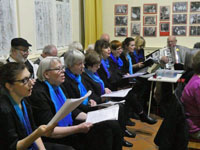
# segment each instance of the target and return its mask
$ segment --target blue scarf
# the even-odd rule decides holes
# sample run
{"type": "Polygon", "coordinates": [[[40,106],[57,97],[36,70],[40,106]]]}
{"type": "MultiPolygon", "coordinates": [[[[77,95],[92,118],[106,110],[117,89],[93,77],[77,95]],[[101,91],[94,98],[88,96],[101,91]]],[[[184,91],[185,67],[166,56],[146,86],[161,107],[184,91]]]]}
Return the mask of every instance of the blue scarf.
{"type": "MultiPolygon", "coordinates": [[[[70,78],[74,80],[78,83],[78,86],[80,93],[81,98],[83,96],[87,93],[87,91],[85,87],[82,83],[81,80],[81,76],[80,75],[76,76],[68,69],[66,68],[65,72],[70,78]]],[[[87,105],[88,105],[88,96],[82,103],[82,104],[87,105]]]]}
{"type": "Polygon", "coordinates": [[[85,71],[87,74],[91,79],[99,84],[100,84],[101,90],[101,94],[104,94],[105,92],[105,87],[104,83],[100,78],[99,76],[93,73],[87,69],[85,67],[85,71]]]}
{"type": "MultiPolygon", "coordinates": [[[[27,111],[26,106],[23,100],[21,101],[22,107],[24,111],[24,114],[23,112],[20,108],[19,106],[14,100],[8,93],[6,93],[14,108],[16,112],[18,117],[19,117],[21,123],[24,127],[28,136],[29,135],[32,133],[32,129],[30,123],[27,111]]],[[[38,148],[35,142],[27,149],[30,150],[38,150],[38,148]]]]}
{"type": "Polygon", "coordinates": [[[132,61],[130,56],[128,52],[126,55],[127,59],[128,57],[129,65],[129,73],[130,75],[133,74],[132,61]]]}
{"type": "MultiPolygon", "coordinates": [[[[45,81],[45,83],[48,87],[51,99],[54,104],[56,111],[57,112],[58,112],[67,99],[64,94],[61,88],[59,87],[61,86],[56,86],[56,87],[51,85],[48,81],[45,81]]],[[[72,117],[70,112],[68,115],[58,122],[58,126],[63,127],[68,126],[73,124],[73,122],[72,117]]]]}
{"type": "Polygon", "coordinates": [[[141,60],[139,59],[144,59],[143,49],[142,51],[142,49],[138,51],[138,55],[135,49],[133,53],[134,54],[136,63],[137,63],[141,60]]]}
{"type": "Polygon", "coordinates": [[[114,63],[118,65],[119,69],[123,66],[123,62],[120,57],[117,57],[117,59],[114,57],[112,53],[111,52],[110,57],[114,62],[114,63]]]}
{"type": "Polygon", "coordinates": [[[105,71],[107,75],[108,80],[110,78],[110,74],[108,69],[109,69],[110,66],[109,63],[108,59],[104,59],[106,60],[102,59],[101,62],[102,65],[104,70],[105,70],[105,71]]]}

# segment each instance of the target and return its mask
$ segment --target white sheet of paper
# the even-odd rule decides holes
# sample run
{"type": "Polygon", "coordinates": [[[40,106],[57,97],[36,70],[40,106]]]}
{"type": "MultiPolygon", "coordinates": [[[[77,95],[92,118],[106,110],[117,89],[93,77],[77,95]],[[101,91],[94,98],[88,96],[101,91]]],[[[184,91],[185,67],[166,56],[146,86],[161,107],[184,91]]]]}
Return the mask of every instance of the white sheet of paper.
{"type": "Polygon", "coordinates": [[[125,103],[125,100],[121,100],[123,101],[117,101],[119,102],[113,101],[109,101],[105,103],[102,103],[95,106],[98,106],[107,107],[112,106],[116,104],[125,103]]]}
{"type": "Polygon", "coordinates": [[[137,72],[139,73],[135,73],[131,75],[124,75],[123,78],[131,78],[138,77],[146,73],[147,72],[137,72]]]}
{"type": "Polygon", "coordinates": [[[96,123],[108,120],[118,120],[119,109],[119,105],[115,105],[104,109],[100,109],[95,111],[92,111],[87,113],[87,117],[86,122],[95,123],[96,123]]]}
{"type": "Polygon", "coordinates": [[[82,98],[72,99],[67,99],[66,101],[60,109],[51,120],[48,124],[49,125],[51,125],[58,122],[66,116],[71,112],[82,103],[84,99],[90,96],[92,92],[90,91],[88,91],[85,96],[81,97],[82,98]]]}
{"type": "Polygon", "coordinates": [[[124,89],[116,91],[114,91],[108,94],[101,95],[101,97],[125,97],[132,88],[127,88],[129,89],[124,89]]]}

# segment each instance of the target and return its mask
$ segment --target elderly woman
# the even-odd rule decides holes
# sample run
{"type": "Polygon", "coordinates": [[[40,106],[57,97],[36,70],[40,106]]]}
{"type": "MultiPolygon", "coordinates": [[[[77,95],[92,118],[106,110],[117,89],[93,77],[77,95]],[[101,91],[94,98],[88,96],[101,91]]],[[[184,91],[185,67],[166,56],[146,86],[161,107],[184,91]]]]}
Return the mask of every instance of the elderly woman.
{"type": "MultiPolygon", "coordinates": [[[[115,121],[96,123],[98,124],[85,123],[85,122],[77,125],[73,125],[76,123],[76,119],[80,119],[84,120],[86,118],[86,114],[82,112],[77,113],[75,109],[75,111],[71,113],[59,122],[58,121],[58,126],[54,130],[50,138],[43,139],[46,141],[70,145],[76,149],[87,150],[100,150],[104,149],[109,150],[115,150],[113,149],[120,150],[121,148],[121,143],[116,140],[121,139],[121,135],[117,133],[118,128],[117,124],[114,129],[110,126],[117,123],[110,123],[115,121]]],[[[34,110],[34,117],[37,125],[43,124],[47,124],[52,118],[64,103],[67,99],[65,95],[66,89],[62,88],[61,90],[60,84],[64,82],[65,78],[65,68],[57,57],[47,57],[41,61],[37,72],[38,78],[34,87],[32,96],[28,98],[34,110]]]]}
{"type": "Polygon", "coordinates": [[[193,69],[195,73],[189,81],[185,87],[183,92],[182,93],[181,101],[182,101],[185,108],[185,113],[187,117],[187,121],[189,126],[189,132],[191,137],[196,139],[200,139],[200,51],[196,53],[196,54],[193,58],[193,64],[192,62],[193,69]]]}
{"type": "MultiPolygon", "coordinates": [[[[82,53],[77,50],[69,50],[65,55],[65,64],[67,68],[65,72],[66,76],[66,79],[63,85],[67,90],[67,94],[70,98],[74,98],[79,97],[85,94],[90,88],[90,86],[89,88],[87,82],[82,76],[83,71],[84,73],[84,61],[85,57],[82,53]]],[[[80,111],[82,111],[86,113],[95,109],[97,109],[97,107],[93,107],[98,103],[100,103],[102,102],[100,96],[93,93],[88,99],[85,99],[82,104],[78,107],[80,111]]],[[[119,114],[119,122],[122,129],[125,130],[124,117],[123,108],[120,107],[119,114]]],[[[128,141],[123,140],[125,146],[132,146],[132,144],[127,142],[128,141]]],[[[133,135],[131,134],[129,135],[133,137],[133,135]]]]}
{"type": "Polygon", "coordinates": [[[24,97],[30,96],[31,94],[34,83],[35,82],[30,73],[24,64],[20,63],[12,62],[13,63],[8,63],[0,67],[0,82],[2,89],[0,99],[1,99],[0,104],[0,133],[1,131],[0,138],[0,145],[1,149],[6,150],[16,149],[17,150],[27,149],[36,150],[44,150],[45,148],[43,143],[40,137],[41,136],[49,135],[49,133],[55,126],[51,126],[47,127],[46,125],[41,125],[36,130],[32,116],[32,112],[30,106],[24,101],[24,97]]]}

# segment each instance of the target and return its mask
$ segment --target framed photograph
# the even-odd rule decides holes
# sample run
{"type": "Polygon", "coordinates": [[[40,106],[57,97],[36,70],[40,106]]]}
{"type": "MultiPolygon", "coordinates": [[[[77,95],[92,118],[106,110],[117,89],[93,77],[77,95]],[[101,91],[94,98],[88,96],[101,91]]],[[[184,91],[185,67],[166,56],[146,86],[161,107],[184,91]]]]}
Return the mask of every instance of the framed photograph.
{"type": "Polygon", "coordinates": [[[140,7],[131,7],[131,21],[140,21],[140,18],[141,14],[139,13],[141,13],[140,9],[141,11],[140,7]]]}
{"type": "Polygon", "coordinates": [[[190,36],[200,36],[200,26],[190,26],[189,31],[190,36]]]}
{"type": "Polygon", "coordinates": [[[198,1],[199,2],[195,1],[197,2],[191,2],[190,7],[190,12],[200,12],[200,2],[198,1]]]}
{"type": "Polygon", "coordinates": [[[128,34],[127,29],[127,27],[115,27],[115,36],[117,37],[121,36],[125,36],[125,38],[128,34]]]}
{"type": "Polygon", "coordinates": [[[143,36],[150,37],[156,37],[157,32],[156,31],[156,27],[143,27],[143,36]]]}
{"type": "Polygon", "coordinates": [[[146,14],[156,14],[157,12],[157,4],[144,4],[143,7],[143,13],[146,14]]]}
{"type": "Polygon", "coordinates": [[[128,22],[128,16],[115,16],[115,26],[127,26],[128,22]]]}
{"type": "Polygon", "coordinates": [[[190,14],[190,24],[200,24],[200,14],[190,14]]]}
{"type": "Polygon", "coordinates": [[[127,15],[128,13],[128,5],[126,4],[121,4],[119,5],[115,5],[115,15],[127,15]]]}
{"type": "Polygon", "coordinates": [[[173,18],[173,24],[186,24],[187,22],[187,14],[173,14],[172,18],[173,16],[172,20],[173,18]]]}
{"type": "Polygon", "coordinates": [[[172,35],[177,36],[186,36],[186,26],[172,26],[172,35]]]}
{"type": "Polygon", "coordinates": [[[172,8],[174,13],[188,12],[187,11],[187,2],[174,2],[173,4],[173,8],[172,8]]]}
{"type": "Polygon", "coordinates": [[[152,25],[150,26],[155,25],[157,24],[157,16],[144,16],[143,23],[144,21],[144,26],[147,25],[152,25]]]}
{"type": "Polygon", "coordinates": [[[131,23],[131,36],[135,36],[140,35],[141,28],[141,24],[139,23],[131,23]]]}
{"type": "Polygon", "coordinates": [[[168,22],[161,22],[160,25],[160,36],[169,36],[170,34],[170,23],[168,22]]]}
{"type": "Polygon", "coordinates": [[[170,6],[160,6],[160,20],[163,21],[168,21],[170,18],[170,6]]]}

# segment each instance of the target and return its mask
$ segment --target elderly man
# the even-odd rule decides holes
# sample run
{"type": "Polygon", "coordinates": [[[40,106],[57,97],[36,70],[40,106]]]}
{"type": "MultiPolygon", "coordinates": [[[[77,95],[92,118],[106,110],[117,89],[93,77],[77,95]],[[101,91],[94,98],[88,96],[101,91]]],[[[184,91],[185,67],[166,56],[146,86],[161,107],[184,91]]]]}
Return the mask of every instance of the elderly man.
{"type": "Polygon", "coordinates": [[[57,56],[58,54],[58,53],[57,49],[55,45],[48,45],[46,46],[45,46],[40,57],[34,62],[34,64],[38,64],[39,66],[40,61],[44,58],[48,56],[57,56]]]}
{"type": "Polygon", "coordinates": [[[106,41],[110,42],[110,38],[109,34],[105,33],[103,33],[100,38],[101,39],[102,39],[106,41]]]}
{"type": "Polygon", "coordinates": [[[177,68],[178,69],[182,69],[184,68],[180,68],[180,67],[182,63],[182,67],[185,62],[185,56],[188,51],[190,51],[190,49],[186,47],[178,45],[177,44],[177,40],[175,36],[169,36],[167,39],[167,47],[160,50],[160,60],[161,64],[163,64],[166,69],[174,69],[175,66],[175,70],[177,65],[178,66],[179,63],[179,68],[177,68]]]}
{"type": "Polygon", "coordinates": [[[9,58],[5,61],[10,62],[20,62],[25,63],[25,64],[27,67],[29,71],[33,76],[35,78],[36,78],[36,74],[38,66],[33,64],[30,60],[27,59],[29,54],[29,47],[32,46],[32,45],[28,43],[28,41],[22,38],[15,38],[11,40],[11,45],[10,54],[9,58]]]}

